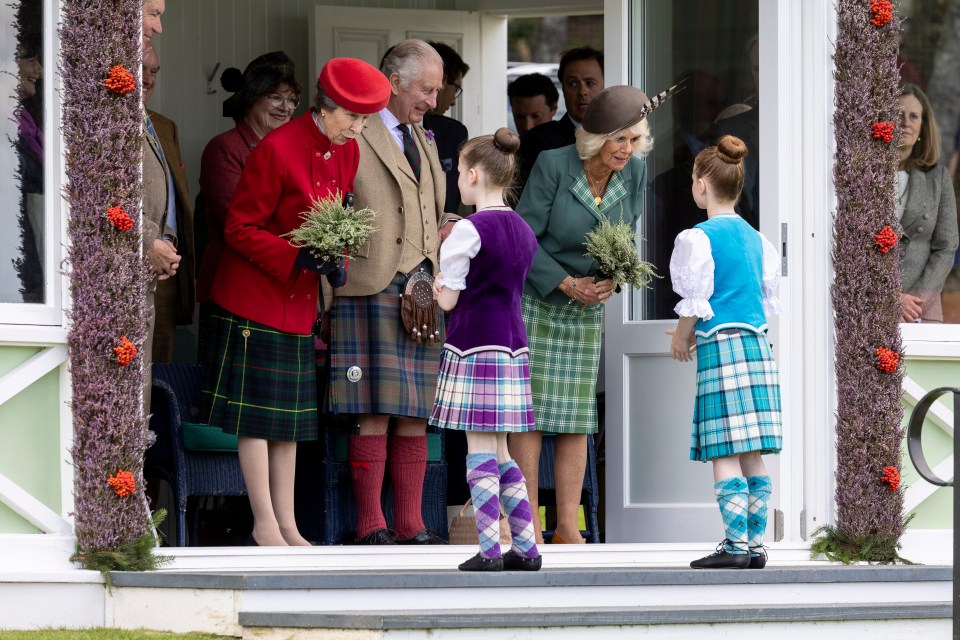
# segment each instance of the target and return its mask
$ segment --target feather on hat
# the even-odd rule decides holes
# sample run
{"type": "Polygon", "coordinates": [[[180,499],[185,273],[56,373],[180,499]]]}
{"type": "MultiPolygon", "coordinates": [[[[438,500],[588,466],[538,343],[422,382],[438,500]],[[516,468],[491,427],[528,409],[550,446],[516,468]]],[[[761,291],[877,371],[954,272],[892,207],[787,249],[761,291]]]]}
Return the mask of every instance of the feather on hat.
{"type": "Polygon", "coordinates": [[[609,87],[595,96],[588,106],[582,122],[583,129],[590,133],[607,135],[632,126],[645,118],[682,87],[682,81],[648,99],[643,91],[635,87],[624,85],[609,87]]]}

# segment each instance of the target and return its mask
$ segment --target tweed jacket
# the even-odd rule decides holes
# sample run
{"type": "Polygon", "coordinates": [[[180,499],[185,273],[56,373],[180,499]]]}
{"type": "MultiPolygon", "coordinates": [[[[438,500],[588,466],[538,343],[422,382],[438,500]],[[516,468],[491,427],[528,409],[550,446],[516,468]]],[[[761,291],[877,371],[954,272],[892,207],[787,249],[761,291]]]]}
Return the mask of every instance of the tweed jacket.
{"type": "Polygon", "coordinates": [[[596,274],[596,263],[585,255],[585,235],[596,227],[605,216],[615,223],[620,222],[620,217],[635,230],[643,207],[643,194],[646,183],[646,164],[634,156],[620,173],[626,193],[620,200],[610,200],[609,194],[603,203],[603,213],[594,206],[589,207],[574,194],[573,187],[585,172],[574,145],[542,152],[531,174],[516,210],[527,221],[537,238],[539,248],[525,286],[525,293],[539,298],[550,304],[566,304],[570,299],[556,288],[567,276],[582,277],[596,274]]]}
{"type": "MultiPolygon", "coordinates": [[[[156,240],[160,239],[166,234],[173,235],[173,230],[166,226],[167,194],[167,187],[168,183],[165,164],[160,160],[160,155],[149,135],[144,132],[142,144],[142,160],[143,182],[142,249],[144,255],[156,240]]],[[[156,288],[157,280],[155,276],[148,285],[148,290],[151,294],[156,288]]]]}
{"type": "MultiPolygon", "coordinates": [[[[368,296],[384,291],[398,272],[403,253],[403,239],[405,232],[404,215],[420,215],[414,208],[420,187],[403,155],[395,152],[397,145],[378,114],[372,114],[358,138],[360,161],[355,180],[355,207],[369,208],[377,213],[375,224],[377,230],[350,261],[348,283],[334,291],[335,296],[368,296]]],[[[435,274],[438,270],[439,235],[438,226],[452,216],[443,213],[446,179],[439,160],[436,144],[427,138],[421,126],[412,126],[421,154],[421,173],[429,170],[434,186],[433,194],[421,194],[425,229],[422,249],[425,257],[430,260],[435,274]]]]}
{"type": "Polygon", "coordinates": [[[940,296],[946,278],[952,268],[958,244],[958,228],[955,196],[949,175],[945,167],[939,166],[927,172],[917,169],[909,173],[907,202],[901,219],[900,258],[902,277],[902,290],[924,299],[922,319],[939,321],[943,319],[940,296]]]}
{"type": "Polygon", "coordinates": [[[177,126],[173,121],[159,113],[147,110],[167,162],[167,168],[172,175],[176,193],[177,221],[176,246],[181,259],[177,272],[178,295],[176,312],[178,324],[192,324],[195,301],[195,262],[194,239],[194,217],[192,200],[189,195],[188,182],[185,167],[181,159],[179,140],[177,126]]]}

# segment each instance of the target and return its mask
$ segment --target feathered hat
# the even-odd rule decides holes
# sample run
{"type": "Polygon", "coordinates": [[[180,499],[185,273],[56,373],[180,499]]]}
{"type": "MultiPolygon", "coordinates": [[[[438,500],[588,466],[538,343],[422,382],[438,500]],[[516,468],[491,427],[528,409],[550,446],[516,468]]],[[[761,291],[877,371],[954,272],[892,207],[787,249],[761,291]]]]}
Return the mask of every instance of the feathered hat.
{"type": "Polygon", "coordinates": [[[589,104],[582,122],[583,129],[590,133],[607,135],[634,125],[645,118],[678,90],[682,82],[674,85],[650,99],[639,88],[623,85],[613,86],[598,93],[589,104]]]}

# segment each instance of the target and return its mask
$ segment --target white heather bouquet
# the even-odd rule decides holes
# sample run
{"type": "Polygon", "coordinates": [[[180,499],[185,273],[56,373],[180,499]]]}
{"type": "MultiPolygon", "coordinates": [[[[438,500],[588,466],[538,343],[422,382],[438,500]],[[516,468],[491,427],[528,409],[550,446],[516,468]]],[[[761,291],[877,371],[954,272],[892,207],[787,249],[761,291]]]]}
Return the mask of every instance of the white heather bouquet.
{"type": "Polygon", "coordinates": [[[300,213],[304,223],[298,228],[282,236],[290,239],[290,244],[299,248],[308,247],[316,251],[316,255],[329,259],[334,259],[342,256],[349,258],[362,246],[377,229],[372,224],[377,214],[372,210],[367,208],[356,210],[351,206],[344,206],[342,194],[338,191],[334,194],[322,199],[313,199],[311,206],[307,211],[300,213]]]}
{"type": "Polygon", "coordinates": [[[630,226],[622,221],[616,224],[611,223],[608,219],[604,219],[596,228],[586,234],[586,255],[594,260],[598,267],[598,277],[612,279],[618,287],[623,283],[627,283],[636,288],[648,287],[654,277],[660,277],[655,273],[653,265],[640,259],[635,242],[635,235],[630,226]]]}

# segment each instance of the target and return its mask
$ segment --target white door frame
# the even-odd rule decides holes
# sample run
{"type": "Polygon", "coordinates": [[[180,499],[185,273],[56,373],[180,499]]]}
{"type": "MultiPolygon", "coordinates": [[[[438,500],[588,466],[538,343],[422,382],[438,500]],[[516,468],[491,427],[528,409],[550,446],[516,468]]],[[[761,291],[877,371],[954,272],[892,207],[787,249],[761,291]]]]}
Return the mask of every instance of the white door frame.
{"type": "MultiPolygon", "coordinates": [[[[827,3],[797,3],[786,0],[758,0],[760,14],[761,102],[761,147],[768,178],[761,183],[762,199],[779,207],[779,220],[764,225],[763,231],[774,243],[781,239],[780,223],[786,223],[787,277],[782,286],[783,313],[772,329],[783,388],[784,448],[780,463],[782,488],[779,507],[784,513],[783,542],[803,543],[814,529],[833,520],[835,454],[834,441],[835,389],[832,309],[830,303],[832,215],[836,205],[832,182],[833,152],[833,108],[832,45],[836,22],[835,8],[827,3]]],[[[642,46],[641,33],[630,34],[630,9],[643,10],[642,0],[604,0],[606,86],[631,83],[630,48],[642,46]]],[[[616,383],[624,379],[624,363],[608,356],[606,361],[607,399],[607,451],[621,451],[625,442],[623,398],[629,391],[616,383]]],[[[606,510],[627,508],[626,479],[609,475],[606,480],[606,510]]],[[[625,296],[619,296],[607,306],[607,323],[623,322],[625,296]]],[[[607,324],[608,335],[617,333],[607,324]]]]}

